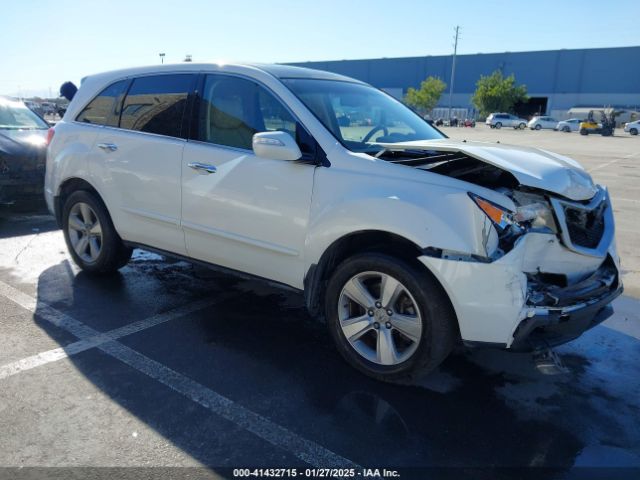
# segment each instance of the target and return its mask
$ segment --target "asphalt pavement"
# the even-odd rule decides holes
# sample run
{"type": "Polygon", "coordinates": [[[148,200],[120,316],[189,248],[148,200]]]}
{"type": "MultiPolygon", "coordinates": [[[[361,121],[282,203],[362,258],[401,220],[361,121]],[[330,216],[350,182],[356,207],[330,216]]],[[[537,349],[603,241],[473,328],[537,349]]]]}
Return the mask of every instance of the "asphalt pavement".
{"type": "Polygon", "coordinates": [[[529,355],[493,350],[458,349],[437,371],[409,386],[394,386],[370,380],[346,365],[334,348],[324,325],[309,317],[298,294],[252,280],[233,277],[137,249],[133,260],[116,276],[97,278],[79,272],[68,256],[62,235],[51,217],[42,212],[6,214],[0,220],[0,472],[14,476],[24,470],[2,470],[9,467],[207,467],[197,473],[234,479],[232,468],[354,468],[357,477],[366,477],[365,468],[397,469],[401,478],[426,478],[441,474],[450,478],[511,478],[524,467],[536,467],[535,478],[640,478],[640,302],[628,294],[615,302],[616,316],[557,350],[568,372],[552,376],[540,374],[529,355]]]}

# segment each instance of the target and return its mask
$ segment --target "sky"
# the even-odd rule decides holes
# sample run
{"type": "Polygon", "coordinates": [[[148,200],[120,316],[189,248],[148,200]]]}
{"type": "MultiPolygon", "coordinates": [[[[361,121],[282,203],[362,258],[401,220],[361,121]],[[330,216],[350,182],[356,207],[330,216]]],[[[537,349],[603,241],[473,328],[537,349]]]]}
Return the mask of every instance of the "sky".
{"type": "Polygon", "coordinates": [[[188,53],[196,61],[247,61],[271,63],[452,54],[454,26],[460,25],[459,54],[640,45],[640,0],[620,0],[604,2],[592,0],[537,0],[532,2],[497,0],[365,0],[233,0],[229,1],[211,0],[3,0],[0,12],[0,94],[23,96],[58,94],[60,84],[69,79],[77,84],[85,75],[121,68],[160,63],[159,53],[165,53],[165,63],[181,62],[188,53]]]}

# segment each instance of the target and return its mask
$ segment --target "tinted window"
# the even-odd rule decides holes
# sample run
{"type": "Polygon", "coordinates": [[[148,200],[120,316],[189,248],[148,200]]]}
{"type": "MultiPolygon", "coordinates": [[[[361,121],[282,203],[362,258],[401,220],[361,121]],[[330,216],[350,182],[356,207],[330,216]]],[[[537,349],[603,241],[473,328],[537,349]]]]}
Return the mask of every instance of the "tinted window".
{"type": "Polygon", "coordinates": [[[273,95],[262,87],[252,81],[235,77],[219,75],[207,75],[204,86],[199,114],[199,140],[211,143],[250,150],[252,149],[252,138],[255,133],[267,131],[285,131],[296,139],[297,122],[293,117],[273,95]]]}
{"type": "Polygon", "coordinates": [[[138,78],[134,80],[124,101],[120,123],[121,128],[169,136],[180,137],[188,93],[193,79],[193,75],[185,74],[177,74],[175,75],[162,75],[138,78]]]}
{"type": "Polygon", "coordinates": [[[95,124],[100,125],[117,126],[119,117],[118,105],[122,95],[128,83],[127,79],[115,83],[106,88],[83,109],[81,113],[77,116],[76,120],[80,122],[95,124]]]}

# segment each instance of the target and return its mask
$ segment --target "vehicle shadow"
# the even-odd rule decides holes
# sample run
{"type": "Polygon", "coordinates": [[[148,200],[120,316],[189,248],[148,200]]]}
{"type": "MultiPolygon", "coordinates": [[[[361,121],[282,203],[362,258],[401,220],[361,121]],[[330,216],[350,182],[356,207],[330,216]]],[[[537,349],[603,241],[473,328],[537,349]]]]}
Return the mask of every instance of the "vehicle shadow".
{"type": "MultiPolygon", "coordinates": [[[[39,276],[35,322],[55,339],[57,330],[38,313],[52,305],[102,333],[161,311],[204,298],[212,298],[216,304],[190,315],[120,339],[121,343],[256,413],[363,466],[448,468],[454,477],[462,467],[479,469],[475,478],[509,478],[514,472],[508,469],[533,466],[553,469],[538,472],[537,478],[555,478],[573,466],[586,447],[610,437],[624,443],[625,434],[591,397],[599,393],[582,379],[589,362],[584,356],[568,352],[563,357],[571,372],[559,377],[544,377],[535,370],[529,356],[499,352],[477,352],[459,349],[438,370],[410,386],[397,386],[370,380],[346,365],[332,345],[324,325],[310,318],[297,295],[247,280],[241,280],[179,262],[171,264],[153,258],[136,261],[113,277],[93,277],[82,273],[72,275],[65,261],[46,270],[39,276]]],[[[264,466],[281,467],[289,461],[304,465],[290,454],[283,463],[283,453],[134,369],[95,349],[69,357],[76,369],[115,402],[201,464],[213,467],[264,466]]],[[[602,391],[598,401],[619,402],[602,391]]]]}
{"type": "Polygon", "coordinates": [[[12,210],[4,209],[0,209],[0,239],[34,234],[33,233],[41,233],[59,229],[54,218],[54,217],[45,212],[40,211],[39,213],[29,212],[23,214],[12,210]]]}

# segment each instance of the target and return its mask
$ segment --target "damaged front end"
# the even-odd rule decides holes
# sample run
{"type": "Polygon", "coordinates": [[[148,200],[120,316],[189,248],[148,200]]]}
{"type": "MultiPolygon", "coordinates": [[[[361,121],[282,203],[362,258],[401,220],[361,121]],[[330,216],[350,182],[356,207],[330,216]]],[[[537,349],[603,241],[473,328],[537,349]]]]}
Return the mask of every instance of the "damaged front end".
{"type": "MultiPolygon", "coordinates": [[[[388,150],[378,156],[386,160],[461,180],[484,188],[469,188],[469,196],[475,205],[491,222],[492,232],[482,232],[483,237],[496,239],[485,243],[486,255],[451,252],[440,246],[429,246],[419,259],[436,275],[449,295],[457,315],[463,340],[471,344],[486,344],[520,350],[535,350],[567,342],[609,317],[613,312],[610,302],[622,293],[617,252],[615,247],[613,210],[607,190],[586,180],[586,173],[562,157],[554,166],[554,154],[530,150],[518,152],[523,159],[525,154],[541,157],[544,167],[538,172],[525,172],[522,166],[510,170],[500,163],[499,154],[514,155],[508,148],[483,147],[454,149],[449,143],[441,150],[434,147],[419,149],[414,144],[394,150],[388,150]],[[482,196],[485,188],[504,195],[503,206],[482,196]],[[549,176],[549,189],[539,188],[545,183],[544,174],[549,176]],[[492,162],[477,157],[484,151],[492,162]]],[[[529,157],[522,163],[532,170],[536,163],[529,157]]]]}

